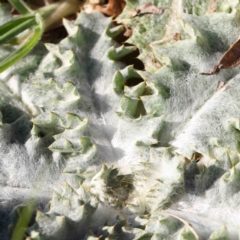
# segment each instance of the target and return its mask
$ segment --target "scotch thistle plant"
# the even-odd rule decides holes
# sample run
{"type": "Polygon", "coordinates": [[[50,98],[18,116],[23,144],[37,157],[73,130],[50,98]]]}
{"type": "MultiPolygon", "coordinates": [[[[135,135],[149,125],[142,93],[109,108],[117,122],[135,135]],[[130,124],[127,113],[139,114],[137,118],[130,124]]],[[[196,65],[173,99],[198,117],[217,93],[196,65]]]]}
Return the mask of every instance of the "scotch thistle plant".
{"type": "MultiPolygon", "coordinates": [[[[239,192],[240,188],[239,137],[239,124],[240,112],[238,67],[226,69],[213,76],[211,70],[223,55],[238,38],[240,26],[239,1],[163,1],[128,0],[123,12],[115,19],[120,25],[113,24],[112,20],[95,11],[88,14],[82,11],[75,22],[62,20],[69,35],[58,44],[43,44],[39,42],[28,55],[1,73],[0,126],[0,167],[1,199],[0,212],[5,217],[1,221],[1,239],[152,239],[239,239],[239,192]],[[127,66],[122,60],[137,49],[141,52],[138,57],[144,65],[144,70],[135,69],[132,65],[127,66]],[[122,46],[114,40],[127,27],[131,28],[132,34],[122,46]],[[203,71],[211,76],[200,75],[203,71]]],[[[2,60],[14,52],[14,46],[0,46],[2,60]]],[[[3,4],[0,9],[1,23],[8,18],[8,5],[3,4]]],[[[235,66],[240,59],[236,58],[229,66],[235,66]]],[[[235,54],[238,49],[231,48],[235,54]]]]}

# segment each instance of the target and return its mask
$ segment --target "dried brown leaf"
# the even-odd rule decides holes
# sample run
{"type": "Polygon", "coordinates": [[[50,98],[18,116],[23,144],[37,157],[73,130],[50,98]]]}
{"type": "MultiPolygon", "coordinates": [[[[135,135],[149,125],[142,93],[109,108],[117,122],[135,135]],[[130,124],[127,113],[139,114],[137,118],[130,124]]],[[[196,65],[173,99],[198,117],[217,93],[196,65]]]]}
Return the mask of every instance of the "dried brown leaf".
{"type": "Polygon", "coordinates": [[[126,4],[127,3],[123,0],[109,0],[108,4],[105,6],[99,5],[95,5],[94,9],[95,9],[109,16],[117,17],[123,10],[126,4]]]}
{"type": "Polygon", "coordinates": [[[239,65],[240,63],[240,39],[238,39],[224,54],[213,69],[208,73],[199,73],[202,75],[212,75],[217,74],[219,73],[221,69],[227,69],[235,67],[239,65]]]}
{"type": "Polygon", "coordinates": [[[149,2],[144,4],[139,8],[140,9],[134,10],[129,11],[129,14],[134,17],[139,16],[141,16],[147,14],[162,14],[163,10],[163,7],[159,8],[152,4],[152,3],[149,2]]]}

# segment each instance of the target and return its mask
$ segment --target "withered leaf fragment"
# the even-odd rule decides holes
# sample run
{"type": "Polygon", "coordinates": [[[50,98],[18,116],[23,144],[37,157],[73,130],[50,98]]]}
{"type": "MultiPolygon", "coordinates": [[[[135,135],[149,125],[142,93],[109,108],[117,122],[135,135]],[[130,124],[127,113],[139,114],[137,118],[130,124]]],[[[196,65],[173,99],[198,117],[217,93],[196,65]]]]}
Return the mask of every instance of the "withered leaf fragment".
{"type": "Polygon", "coordinates": [[[137,10],[133,16],[133,17],[140,16],[147,14],[162,14],[163,10],[163,8],[159,8],[152,4],[152,3],[149,2],[144,4],[138,9],[137,10]]]}
{"type": "Polygon", "coordinates": [[[217,74],[219,73],[221,69],[226,69],[235,67],[239,65],[240,63],[240,39],[238,39],[237,42],[234,43],[224,54],[218,62],[216,66],[208,73],[199,73],[202,75],[212,75],[217,74]]]}
{"type": "Polygon", "coordinates": [[[93,8],[109,16],[117,17],[122,11],[126,4],[125,0],[109,0],[107,5],[105,6],[97,5],[93,8]]]}

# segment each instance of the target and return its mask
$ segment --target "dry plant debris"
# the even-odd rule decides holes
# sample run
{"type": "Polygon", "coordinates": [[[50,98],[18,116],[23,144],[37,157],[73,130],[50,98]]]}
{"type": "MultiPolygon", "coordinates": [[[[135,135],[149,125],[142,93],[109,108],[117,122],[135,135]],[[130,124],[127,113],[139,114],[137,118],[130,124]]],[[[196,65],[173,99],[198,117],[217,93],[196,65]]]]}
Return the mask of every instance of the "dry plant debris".
{"type": "Polygon", "coordinates": [[[227,69],[235,67],[239,65],[240,63],[240,39],[238,39],[224,54],[213,69],[208,73],[205,73],[203,72],[199,74],[204,75],[212,75],[217,74],[219,73],[221,69],[227,69]]]}
{"type": "Polygon", "coordinates": [[[121,13],[126,4],[124,0],[109,0],[107,5],[95,5],[94,9],[95,9],[109,16],[111,16],[115,18],[116,17],[121,13]]]}
{"type": "Polygon", "coordinates": [[[144,4],[138,9],[136,10],[129,10],[128,13],[133,17],[140,16],[148,14],[162,14],[163,10],[163,8],[159,8],[152,4],[152,3],[149,2],[144,4]]]}

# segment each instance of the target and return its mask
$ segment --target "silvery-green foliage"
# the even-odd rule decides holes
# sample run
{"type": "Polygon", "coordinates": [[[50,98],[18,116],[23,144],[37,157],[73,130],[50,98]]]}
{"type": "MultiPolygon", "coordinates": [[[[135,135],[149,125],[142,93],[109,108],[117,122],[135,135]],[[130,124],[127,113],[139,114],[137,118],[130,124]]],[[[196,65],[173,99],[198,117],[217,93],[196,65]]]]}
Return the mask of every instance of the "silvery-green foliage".
{"type": "MultiPolygon", "coordinates": [[[[238,180],[239,144],[238,122],[239,117],[238,94],[239,81],[238,68],[223,71],[217,75],[209,77],[201,76],[198,72],[206,72],[214,66],[225,50],[238,39],[239,25],[239,3],[235,1],[216,3],[215,12],[205,13],[207,9],[211,9],[207,2],[196,2],[182,1],[182,5],[176,1],[168,2],[170,9],[166,8],[162,15],[163,20],[167,18],[166,13],[176,10],[166,29],[160,24],[156,24],[159,18],[156,14],[147,14],[138,18],[129,16],[129,11],[141,7],[142,2],[129,1],[126,9],[119,19],[133,28],[133,34],[128,41],[141,48],[143,43],[149,47],[143,49],[140,55],[146,66],[147,72],[137,72],[144,78],[150,78],[170,91],[170,96],[163,101],[164,111],[163,127],[159,136],[161,146],[173,146],[174,152],[191,159],[195,152],[203,154],[199,163],[191,162],[186,164],[184,179],[187,194],[171,206],[176,210],[174,214],[188,221],[193,225],[199,215],[208,222],[208,226],[204,223],[199,223],[194,226],[199,237],[204,239],[210,237],[210,232],[226,224],[229,232],[229,239],[237,239],[238,211],[239,184],[238,180]],[[219,90],[217,88],[218,82],[223,82],[227,85],[219,90]],[[176,33],[180,34],[180,40],[173,39],[176,33]],[[154,28],[149,26],[155,22],[154,28]],[[205,231],[199,226],[204,225],[205,231]],[[140,28],[145,30],[141,33],[140,28]],[[190,9],[193,3],[194,8],[190,9]]],[[[164,6],[162,0],[154,5],[160,8],[164,6]]]]}
{"type": "MultiPolygon", "coordinates": [[[[123,30],[122,26],[112,27],[110,19],[96,12],[89,14],[82,12],[74,23],[63,20],[69,36],[58,44],[39,45],[23,60],[0,75],[1,84],[0,115],[0,152],[1,213],[9,217],[1,224],[6,226],[11,222],[13,230],[22,214],[15,215],[22,207],[17,204],[26,203],[29,198],[35,198],[38,209],[27,229],[28,239],[187,239],[238,239],[240,174],[239,149],[239,68],[223,71],[211,77],[201,76],[199,72],[208,71],[214,66],[218,59],[238,37],[239,27],[239,1],[185,1],[161,1],[129,0],[118,21],[132,28],[133,34],[127,41],[135,46],[119,46],[113,39],[123,30]],[[134,51],[137,47],[140,51],[139,57],[144,63],[145,71],[136,70],[120,61],[122,57],[134,51]],[[159,12],[132,16],[147,3],[152,3],[159,12]],[[217,91],[218,81],[227,84],[217,91]],[[195,154],[202,156],[199,162],[195,162],[195,154]],[[42,204],[51,199],[49,208],[42,204]]],[[[1,232],[4,239],[10,238],[6,229],[1,232]]],[[[4,55],[13,49],[1,47],[4,55]]]]}

